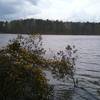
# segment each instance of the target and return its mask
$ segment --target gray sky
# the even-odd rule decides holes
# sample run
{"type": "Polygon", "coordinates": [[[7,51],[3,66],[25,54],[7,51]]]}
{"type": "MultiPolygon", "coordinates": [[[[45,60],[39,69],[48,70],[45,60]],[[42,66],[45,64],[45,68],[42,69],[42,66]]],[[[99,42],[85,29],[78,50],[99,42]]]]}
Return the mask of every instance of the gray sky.
{"type": "Polygon", "coordinates": [[[0,0],[0,20],[9,20],[25,18],[35,18],[48,19],[55,20],[72,21],[79,21],[84,22],[82,21],[100,22],[100,0],[0,0]]]}

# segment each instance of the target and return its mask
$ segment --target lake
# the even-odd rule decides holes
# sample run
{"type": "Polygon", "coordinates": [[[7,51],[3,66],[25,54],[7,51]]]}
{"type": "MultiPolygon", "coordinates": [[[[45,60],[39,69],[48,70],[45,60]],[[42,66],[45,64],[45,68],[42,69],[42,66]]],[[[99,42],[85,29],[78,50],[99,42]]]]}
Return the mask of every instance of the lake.
{"type": "MultiPolygon", "coordinates": [[[[64,49],[68,44],[72,46],[75,45],[76,49],[78,50],[77,55],[78,53],[78,58],[76,64],[76,72],[75,77],[78,78],[80,88],[81,87],[83,87],[79,89],[77,88],[73,91],[72,89],[68,88],[68,84],[65,84],[65,82],[60,82],[56,80],[54,80],[49,72],[47,72],[47,78],[50,79],[50,83],[55,85],[54,88],[55,91],[54,91],[52,100],[100,100],[100,96],[97,91],[99,88],[100,90],[100,36],[73,36],[67,35],[69,36],[61,35],[42,35],[43,47],[47,50],[46,55],[46,56],[51,57],[58,51],[60,50],[64,50],[64,49]]],[[[8,40],[16,37],[16,35],[14,34],[0,34],[0,47],[5,46],[8,42],[8,40]]]]}

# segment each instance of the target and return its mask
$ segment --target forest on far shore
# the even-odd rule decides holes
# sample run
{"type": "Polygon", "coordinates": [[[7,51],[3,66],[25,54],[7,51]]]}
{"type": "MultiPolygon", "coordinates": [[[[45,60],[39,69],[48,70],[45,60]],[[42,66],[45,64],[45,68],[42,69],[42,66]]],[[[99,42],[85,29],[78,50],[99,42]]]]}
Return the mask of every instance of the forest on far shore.
{"type": "Polygon", "coordinates": [[[21,34],[25,34],[36,33],[44,34],[49,35],[47,34],[58,35],[100,35],[100,23],[84,22],[65,22],[56,20],[56,21],[49,20],[47,19],[48,20],[36,19],[23,19],[25,20],[20,19],[20,20],[4,21],[0,21],[0,33],[12,33],[17,34],[17,33],[21,34]]]}

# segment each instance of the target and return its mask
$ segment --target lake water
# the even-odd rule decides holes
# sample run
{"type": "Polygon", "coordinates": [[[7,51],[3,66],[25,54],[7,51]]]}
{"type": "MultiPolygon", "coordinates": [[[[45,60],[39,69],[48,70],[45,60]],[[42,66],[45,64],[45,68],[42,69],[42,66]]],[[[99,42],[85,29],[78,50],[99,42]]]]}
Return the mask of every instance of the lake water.
{"type": "MultiPolygon", "coordinates": [[[[48,77],[50,80],[51,84],[54,84],[55,86],[54,88],[55,92],[53,93],[54,97],[52,100],[100,100],[100,94],[96,91],[99,90],[100,90],[100,36],[73,36],[55,35],[44,35],[42,36],[43,40],[42,39],[44,48],[47,50],[46,56],[50,57],[54,54],[59,50],[64,50],[64,49],[68,44],[71,45],[75,45],[76,49],[78,49],[77,55],[78,53],[78,58],[76,64],[76,73],[75,77],[78,78],[79,82],[79,86],[83,88],[77,88],[73,91],[72,89],[69,89],[67,85],[63,82],[59,82],[55,80],[54,81],[49,72],[48,73],[48,77]]],[[[0,47],[5,45],[8,41],[8,40],[13,38],[17,36],[16,35],[8,34],[0,34],[0,47]]]]}

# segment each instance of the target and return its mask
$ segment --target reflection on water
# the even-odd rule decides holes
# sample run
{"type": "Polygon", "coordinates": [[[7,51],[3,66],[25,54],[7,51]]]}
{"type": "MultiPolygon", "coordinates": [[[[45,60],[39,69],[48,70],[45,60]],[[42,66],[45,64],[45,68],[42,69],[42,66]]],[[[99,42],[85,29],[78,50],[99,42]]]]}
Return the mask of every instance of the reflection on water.
{"type": "Polygon", "coordinates": [[[74,90],[72,89],[67,89],[63,86],[62,86],[56,85],[58,86],[53,86],[52,94],[50,98],[50,100],[74,100],[72,99],[74,94],[74,90]]]}
{"type": "MultiPolygon", "coordinates": [[[[64,50],[64,49],[68,44],[71,45],[75,45],[78,50],[78,60],[76,64],[76,73],[75,77],[78,78],[79,82],[79,86],[82,87],[87,90],[88,91],[86,91],[82,89],[76,89],[76,91],[73,91],[69,89],[66,89],[67,85],[66,87],[64,86],[60,87],[62,86],[55,85],[54,88],[53,99],[51,100],[98,100],[100,99],[100,96],[98,91],[100,91],[100,36],[74,36],[54,35],[44,35],[42,36],[43,40],[43,45],[44,47],[47,51],[46,56],[51,57],[52,57],[53,54],[59,50],[64,50]],[[97,99],[98,97],[99,99],[97,99]]],[[[1,34],[0,37],[0,46],[4,46],[8,41],[10,39],[14,37],[16,37],[16,35],[8,34],[4,34],[6,35],[1,34]]],[[[56,81],[51,81],[52,84],[56,84],[56,81]]],[[[49,78],[52,76],[48,75],[49,78]]],[[[65,84],[64,82],[63,84],[65,84]]]]}
{"type": "Polygon", "coordinates": [[[72,98],[73,92],[70,90],[62,90],[58,91],[55,91],[54,95],[52,96],[54,97],[53,100],[72,100],[72,98]]]}
{"type": "Polygon", "coordinates": [[[71,86],[69,86],[65,85],[67,86],[63,85],[57,85],[55,86],[54,86],[53,90],[52,95],[51,95],[49,100],[100,100],[100,99],[91,93],[86,89],[82,87],[69,88],[67,88],[71,86]]]}

